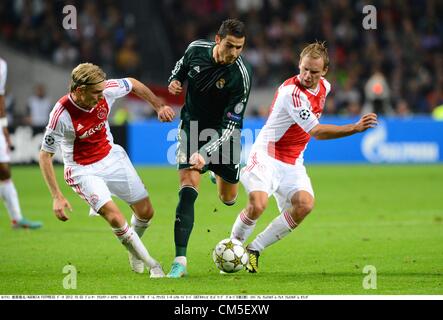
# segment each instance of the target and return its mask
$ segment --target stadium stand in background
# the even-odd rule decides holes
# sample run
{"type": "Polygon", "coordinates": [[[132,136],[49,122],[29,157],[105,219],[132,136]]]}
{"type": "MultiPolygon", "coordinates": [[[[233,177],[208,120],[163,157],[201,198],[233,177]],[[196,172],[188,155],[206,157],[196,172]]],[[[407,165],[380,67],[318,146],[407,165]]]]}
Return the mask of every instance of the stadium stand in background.
{"type": "Polygon", "coordinates": [[[140,73],[140,57],[136,47],[137,42],[133,33],[133,23],[130,22],[130,18],[123,13],[118,1],[58,1],[36,0],[16,0],[14,1],[2,1],[0,8],[0,24],[1,38],[9,44],[29,54],[42,56],[51,60],[54,64],[70,68],[82,61],[88,61],[100,65],[112,75],[129,72],[134,75],[140,73]],[[77,22],[80,27],[76,30],[65,30],[61,27],[64,16],[62,13],[63,7],[68,4],[75,5],[78,10],[78,17],[77,22]]]}
{"type": "Polygon", "coordinates": [[[237,17],[246,22],[249,36],[244,54],[254,68],[254,87],[275,86],[293,74],[298,62],[298,54],[303,45],[316,39],[327,41],[332,64],[327,78],[332,82],[333,94],[329,99],[326,112],[331,114],[359,114],[363,108],[372,109],[380,113],[407,115],[411,111],[415,113],[430,113],[437,106],[443,104],[443,20],[437,17],[443,13],[443,3],[439,1],[371,1],[378,11],[377,30],[365,30],[362,26],[364,1],[336,0],[326,1],[272,0],[258,0],[208,1],[192,0],[188,1],[168,0],[163,2],[163,11],[177,58],[191,39],[213,37],[206,32],[212,30],[226,16],[237,17]]]}

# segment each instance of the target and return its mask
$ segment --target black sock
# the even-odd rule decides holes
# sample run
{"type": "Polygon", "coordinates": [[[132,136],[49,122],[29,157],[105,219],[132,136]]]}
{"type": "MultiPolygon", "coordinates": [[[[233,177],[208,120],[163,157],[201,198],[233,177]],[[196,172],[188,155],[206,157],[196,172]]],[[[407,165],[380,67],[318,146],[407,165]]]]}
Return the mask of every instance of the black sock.
{"type": "Polygon", "coordinates": [[[194,204],[198,195],[196,189],[190,186],[184,186],[179,193],[179,202],[176,209],[176,219],[174,229],[174,235],[176,250],[176,256],[186,256],[186,253],[188,241],[193,228],[194,220],[194,204]]]}

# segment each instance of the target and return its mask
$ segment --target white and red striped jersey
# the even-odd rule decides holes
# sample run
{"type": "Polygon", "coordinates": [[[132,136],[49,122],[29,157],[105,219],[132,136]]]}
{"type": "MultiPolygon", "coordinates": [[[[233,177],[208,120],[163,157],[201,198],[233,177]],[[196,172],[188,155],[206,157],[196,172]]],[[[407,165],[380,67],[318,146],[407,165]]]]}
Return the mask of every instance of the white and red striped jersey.
{"type": "Polygon", "coordinates": [[[330,84],[326,79],[321,78],[315,91],[305,88],[300,82],[299,76],[295,76],[286,80],[279,88],[276,93],[272,104],[270,113],[266,123],[260,132],[254,144],[253,149],[265,151],[270,156],[280,161],[290,164],[303,164],[303,154],[310,139],[309,131],[319,123],[318,119],[321,117],[326,97],[331,88],[330,84]]]}
{"type": "Polygon", "coordinates": [[[0,95],[5,95],[5,89],[7,77],[7,64],[1,57],[0,60],[0,95]]]}
{"type": "Polygon", "coordinates": [[[59,145],[62,151],[65,165],[86,165],[94,163],[102,159],[108,155],[114,144],[108,121],[108,117],[112,106],[116,99],[126,95],[132,90],[132,84],[129,79],[119,79],[115,80],[108,80],[102,98],[94,108],[88,110],[82,108],[75,103],[69,94],[63,97],[57,102],[50,115],[42,145],[42,150],[52,153],[55,153],[59,145]]]}

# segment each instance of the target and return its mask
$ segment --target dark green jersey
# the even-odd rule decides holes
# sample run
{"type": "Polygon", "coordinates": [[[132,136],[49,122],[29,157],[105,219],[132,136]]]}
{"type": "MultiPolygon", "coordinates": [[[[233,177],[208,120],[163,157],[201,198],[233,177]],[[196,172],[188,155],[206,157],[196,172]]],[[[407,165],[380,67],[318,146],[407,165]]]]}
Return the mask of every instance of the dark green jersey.
{"type": "Polygon", "coordinates": [[[187,80],[187,90],[185,104],[181,112],[181,120],[186,121],[198,120],[199,129],[212,128],[220,132],[219,138],[211,140],[200,149],[202,154],[208,156],[224,142],[230,138],[235,129],[242,129],[243,119],[251,87],[251,68],[241,56],[231,65],[224,65],[216,63],[212,54],[215,42],[203,40],[199,40],[191,43],[183,56],[176,64],[169,81],[178,80],[183,84],[187,80]]]}

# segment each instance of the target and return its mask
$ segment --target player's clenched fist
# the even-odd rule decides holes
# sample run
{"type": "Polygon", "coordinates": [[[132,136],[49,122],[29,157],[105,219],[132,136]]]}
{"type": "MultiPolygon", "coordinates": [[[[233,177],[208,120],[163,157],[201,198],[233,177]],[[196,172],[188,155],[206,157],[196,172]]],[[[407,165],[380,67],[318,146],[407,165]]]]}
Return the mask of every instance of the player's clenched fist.
{"type": "Polygon", "coordinates": [[[158,117],[159,121],[164,122],[171,122],[173,119],[175,115],[175,113],[172,108],[166,105],[165,105],[161,107],[158,112],[158,117]]]}
{"type": "Polygon", "coordinates": [[[206,163],[205,160],[202,155],[201,155],[197,152],[193,154],[192,154],[190,158],[189,162],[192,166],[191,165],[190,169],[195,169],[200,170],[204,167],[206,163]]]}
{"type": "Polygon", "coordinates": [[[174,81],[171,81],[168,87],[168,91],[173,95],[177,95],[181,93],[183,89],[182,86],[181,82],[177,80],[172,80],[174,81]]]}

